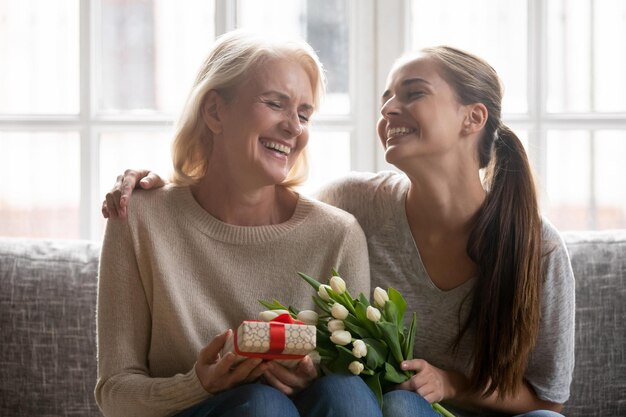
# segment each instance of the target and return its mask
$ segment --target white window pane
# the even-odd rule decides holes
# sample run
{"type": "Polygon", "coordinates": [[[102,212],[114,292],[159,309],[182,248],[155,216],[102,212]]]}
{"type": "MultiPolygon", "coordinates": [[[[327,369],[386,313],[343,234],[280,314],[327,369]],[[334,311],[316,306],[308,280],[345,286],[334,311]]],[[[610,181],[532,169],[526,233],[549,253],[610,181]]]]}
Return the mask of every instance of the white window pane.
{"type": "Polygon", "coordinates": [[[411,0],[411,43],[408,49],[417,50],[427,47],[442,45],[457,47],[482,57],[494,67],[503,81],[505,88],[503,107],[503,113],[524,113],[528,111],[527,92],[527,0],[482,0],[468,1],[446,0],[435,1],[429,0],[411,0]]]}
{"type": "Polygon", "coordinates": [[[165,179],[169,178],[172,172],[171,146],[172,136],[171,132],[137,132],[105,132],[100,135],[100,158],[99,189],[98,196],[104,196],[115,184],[117,176],[123,173],[127,168],[140,169],[149,169],[155,172],[165,179]]]}
{"type": "Polygon", "coordinates": [[[626,167],[623,163],[626,157],[626,132],[605,130],[595,131],[549,131],[547,141],[547,172],[548,216],[561,230],[572,230],[626,228],[626,188],[624,184],[626,176],[626,167]]]}
{"type": "Polygon", "coordinates": [[[172,171],[171,146],[172,135],[168,132],[107,132],[100,135],[100,190],[99,195],[105,195],[113,186],[116,181],[117,176],[129,168],[143,169],[145,168],[154,171],[164,178],[169,178],[172,171]]]}
{"type": "Polygon", "coordinates": [[[328,92],[321,108],[321,113],[328,114],[348,114],[350,110],[349,90],[350,52],[350,39],[349,0],[241,0],[238,16],[238,27],[274,36],[302,38],[307,40],[316,51],[325,67],[328,80],[328,92]]]}
{"type": "Polygon", "coordinates": [[[305,194],[311,195],[321,187],[331,181],[346,175],[350,172],[350,134],[347,132],[331,132],[318,130],[311,132],[310,138],[307,146],[309,154],[309,160],[310,164],[309,177],[306,183],[299,188],[299,191],[305,194]]]}
{"type": "Polygon", "coordinates": [[[603,112],[626,112],[626,53],[626,2],[622,0],[594,0],[595,14],[594,26],[595,30],[594,43],[594,105],[592,110],[603,112]]]}
{"type": "Polygon", "coordinates": [[[0,113],[9,114],[77,114],[79,110],[79,54],[78,20],[79,10],[78,0],[30,0],[1,0],[0,5],[0,113]]]}
{"type": "Polygon", "coordinates": [[[78,133],[28,132],[0,132],[0,236],[13,236],[47,238],[78,238],[80,234],[79,204],[80,200],[80,145],[78,133]]]}
{"type": "Polygon", "coordinates": [[[576,0],[553,0],[548,3],[548,100],[547,107],[549,112],[585,112],[589,111],[608,112],[626,112],[626,80],[623,76],[626,70],[626,3],[622,0],[597,0],[580,2],[576,0]]]}
{"type": "Polygon", "coordinates": [[[546,163],[547,177],[546,189],[548,198],[547,217],[561,230],[583,230],[589,228],[591,212],[590,207],[591,196],[590,189],[591,182],[590,135],[588,131],[549,131],[547,137],[547,159],[546,163]]]}
{"type": "Polygon", "coordinates": [[[626,228],[626,163],[626,131],[597,131],[594,138],[595,172],[595,204],[596,218],[595,225],[597,229],[626,228]]]}
{"type": "Polygon", "coordinates": [[[590,109],[590,67],[589,63],[590,43],[590,10],[588,1],[553,0],[548,2],[548,54],[547,110],[551,112],[570,112],[585,111],[590,109]]]}
{"type": "Polygon", "coordinates": [[[158,112],[176,114],[180,111],[202,62],[209,50],[214,39],[214,2],[205,0],[172,1],[168,0],[137,0],[131,1],[101,0],[101,13],[100,54],[96,67],[99,72],[98,108],[103,113],[144,113],[158,112]]]}

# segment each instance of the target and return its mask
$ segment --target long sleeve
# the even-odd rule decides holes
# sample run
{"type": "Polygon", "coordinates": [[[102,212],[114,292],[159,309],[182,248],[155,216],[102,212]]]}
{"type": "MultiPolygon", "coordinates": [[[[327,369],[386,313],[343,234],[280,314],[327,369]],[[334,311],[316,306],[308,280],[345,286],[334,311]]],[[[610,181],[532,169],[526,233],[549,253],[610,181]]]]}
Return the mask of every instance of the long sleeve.
{"type": "Polygon", "coordinates": [[[539,398],[563,404],[569,397],[575,358],[574,344],[575,328],[575,281],[568,253],[564,242],[556,230],[548,221],[544,218],[543,239],[547,247],[547,253],[544,257],[544,282],[542,298],[542,307],[540,327],[537,343],[532,351],[525,377],[535,390],[539,398]]]}
{"type": "Polygon", "coordinates": [[[184,409],[207,397],[208,393],[201,386],[192,367],[187,373],[165,378],[153,378],[150,374],[147,360],[151,336],[151,309],[149,303],[150,282],[142,282],[128,224],[121,220],[109,220],[107,226],[101,256],[98,289],[97,324],[98,328],[98,380],[95,393],[97,403],[106,416],[165,416],[184,409]]]}

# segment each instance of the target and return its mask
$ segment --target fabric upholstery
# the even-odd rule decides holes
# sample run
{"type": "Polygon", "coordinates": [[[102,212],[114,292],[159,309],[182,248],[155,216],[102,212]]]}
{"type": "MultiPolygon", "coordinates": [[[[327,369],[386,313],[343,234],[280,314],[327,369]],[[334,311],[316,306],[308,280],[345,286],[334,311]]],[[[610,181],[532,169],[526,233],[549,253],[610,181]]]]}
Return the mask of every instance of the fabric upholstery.
{"type": "Polygon", "coordinates": [[[625,231],[564,233],[570,256],[576,281],[576,361],[570,399],[566,405],[564,412],[566,416],[626,416],[626,229],[625,231]]]}
{"type": "MultiPolygon", "coordinates": [[[[93,395],[96,377],[95,308],[99,244],[94,242],[0,238],[0,416],[100,416],[93,395]]],[[[626,230],[620,231],[564,233],[576,280],[576,363],[570,399],[563,411],[567,417],[626,416],[626,280],[626,230]]]]}
{"type": "Polygon", "coordinates": [[[99,248],[97,244],[79,241],[55,241],[11,239],[2,238],[0,242],[0,326],[2,337],[0,344],[0,416],[85,416],[100,415],[93,397],[96,374],[95,317],[96,283],[99,248]]]}

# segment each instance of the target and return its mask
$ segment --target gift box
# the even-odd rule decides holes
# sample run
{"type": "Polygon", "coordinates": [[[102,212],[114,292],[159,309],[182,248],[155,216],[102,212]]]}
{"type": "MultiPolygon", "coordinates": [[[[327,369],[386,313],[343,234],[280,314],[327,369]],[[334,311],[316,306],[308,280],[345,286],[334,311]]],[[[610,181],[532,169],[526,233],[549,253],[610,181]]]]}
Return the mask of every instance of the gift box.
{"type": "Polygon", "coordinates": [[[229,352],[234,352],[238,356],[236,363],[248,358],[261,358],[267,360],[279,360],[285,364],[290,365],[297,362],[315,349],[316,345],[316,327],[293,319],[287,314],[283,314],[268,322],[251,320],[242,322],[228,339],[222,351],[222,355],[229,352]]]}

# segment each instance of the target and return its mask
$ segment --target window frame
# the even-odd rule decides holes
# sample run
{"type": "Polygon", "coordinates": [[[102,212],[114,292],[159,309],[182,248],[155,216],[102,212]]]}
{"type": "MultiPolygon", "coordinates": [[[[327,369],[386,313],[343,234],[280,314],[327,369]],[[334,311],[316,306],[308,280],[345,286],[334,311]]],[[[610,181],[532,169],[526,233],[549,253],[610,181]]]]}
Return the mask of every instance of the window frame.
{"type": "MultiPolygon", "coordinates": [[[[318,115],[313,122],[316,131],[344,131],[350,135],[351,170],[364,171],[377,171],[394,168],[384,161],[384,153],[376,136],[376,122],[378,117],[379,95],[385,88],[386,76],[395,59],[402,54],[410,43],[411,0],[347,0],[350,8],[350,85],[349,90],[351,109],[350,114],[338,116],[318,115]]],[[[175,116],[156,113],[149,115],[112,115],[98,114],[95,101],[98,84],[97,76],[100,13],[98,0],[79,0],[79,113],[74,115],[0,115],[0,129],[4,131],[76,131],[80,138],[80,238],[99,240],[102,224],[100,211],[102,198],[99,188],[100,173],[99,136],[103,131],[161,131],[170,129],[175,116]]],[[[505,114],[504,119],[512,128],[528,130],[529,157],[539,180],[542,200],[542,208],[546,208],[546,183],[547,135],[550,130],[582,129],[590,131],[590,197],[589,206],[593,211],[594,203],[593,173],[596,167],[593,157],[593,134],[598,129],[626,130],[626,113],[547,113],[547,16],[548,6],[543,0],[528,0],[528,91],[528,112],[524,114],[505,114]]],[[[215,37],[236,27],[239,1],[215,0],[215,37]]],[[[593,219],[588,228],[594,228],[593,219]]]]}
{"type": "MultiPolygon", "coordinates": [[[[547,183],[547,153],[548,132],[552,130],[587,130],[590,136],[589,163],[589,197],[588,206],[591,212],[587,229],[596,229],[597,217],[595,211],[596,204],[595,177],[596,165],[594,149],[594,137],[597,130],[621,130],[626,131],[626,112],[614,113],[588,111],[575,113],[563,112],[548,112],[547,107],[548,73],[547,45],[548,23],[548,4],[541,0],[528,0],[528,92],[528,112],[526,116],[512,115],[504,115],[504,119],[514,127],[526,129],[529,134],[529,158],[539,182],[540,197],[542,212],[548,208],[547,183]]],[[[591,35],[593,37],[593,12],[589,15],[591,35]]],[[[594,83],[590,82],[590,95],[594,94],[594,83]]],[[[590,42],[589,54],[593,55],[593,42],[590,42]]],[[[593,11],[593,0],[589,2],[593,11]]],[[[593,77],[593,71],[590,71],[590,77],[593,77]]],[[[593,58],[589,61],[593,66],[593,58]]]]}

